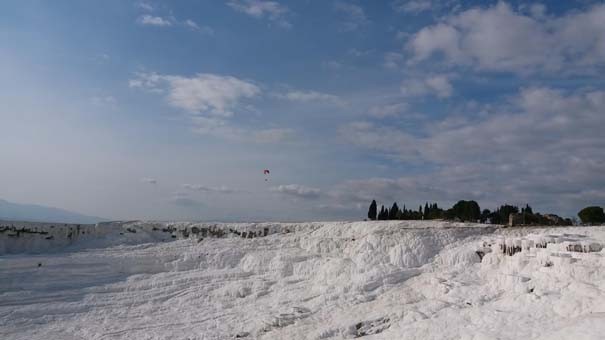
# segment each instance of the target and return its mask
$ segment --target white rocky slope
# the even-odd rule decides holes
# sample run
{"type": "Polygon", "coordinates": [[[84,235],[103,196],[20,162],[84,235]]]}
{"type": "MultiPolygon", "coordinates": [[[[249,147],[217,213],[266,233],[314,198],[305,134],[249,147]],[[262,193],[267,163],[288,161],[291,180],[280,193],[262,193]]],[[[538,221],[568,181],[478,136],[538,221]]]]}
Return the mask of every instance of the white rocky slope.
{"type": "Polygon", "coordinates": [[[603,339],[605,332],[605,287],[604,258],[605,228],[497,229],[479,225],[451,224],[444,222],[402,222],[215,224],[170,223],[118,223],[93,226],[61,226],[30,225],[28,229],[37,228],[36,233],[21,231],[17,225],[0,233],[0,276],[0,339],[341,339],[345,338],[384,339],[603,339]]]}

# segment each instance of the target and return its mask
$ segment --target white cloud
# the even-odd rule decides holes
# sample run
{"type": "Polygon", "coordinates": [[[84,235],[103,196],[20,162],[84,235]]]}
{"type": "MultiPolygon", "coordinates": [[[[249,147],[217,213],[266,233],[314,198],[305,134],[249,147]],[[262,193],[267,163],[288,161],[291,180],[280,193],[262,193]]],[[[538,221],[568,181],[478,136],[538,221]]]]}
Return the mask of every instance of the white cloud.
{"type": "Polygon", "coordinates": [[[324,102],[331,103],[337,105],[344,105],[344,102],[337,96],[331,94],[323,93],[315,91],[305,91],[293,90],[295,91],[290,91],[282,95],[279,95],[279,97],[292,101],[303,102],[324,102]]]}
{"type": "Polygon", "coordinates": [[[252,82],[234,77],[211,74],[200,74],[190,77],[171,75],[162,75],[155,73],[138,73],[129,82],[130,88],[139,88],[154,93],[163,95],[169,104],[184,111],[191,122],[193,131],[200,134],[206,134],[238,141],[250,141],[260,143],[273,143],[285,140],[293,135],[294,131],[288,128],[273,128],[257,130],[248,130],[234,126],[230,122],[230,118],[237,113],[248,112],[253,109],[247,105],[245,101],[258,97],[261,93],[261,88],[252,82]]]}
{"type": "Polygon", "coordinates": [[[372,116],[376,118],[383,118],[400,116],[401,114],[405,112],[409,109],[409,105],[406,103],[396,103],[394,104],[383,105],[375,106],[371,107],[368,111],[368,115],[372,116]]]}
{"type": "Polygon", "coordinates": [[[450,81],[450,75],[432,75],[422,79],[418,79],[414,78],[404,81],[401,86],[401,94],[407,97],[420,97],[432,94],[440,98],[447,98],[452,96],[453,92],[453,87],[450,81]]]}
{"type": "Polygon", "coordinates": [[[258,19],[267,18],[282,27],[287,28],[291,27],[291,24],[285,18],[289,12],[288,8],[275,1],[259,0],[229,0],[227,5],[237,11],[241,12],[258,19]]]}
{"type": "Polygon", "coordinates": [[[344,21],[341,24],[341,29],[344,31],[353,31],[358,29],[366,25],[370,22],[367,17],[363,8],[356,4],[348,3],[340,1],[336,1],[334,4],[334,8],[337,12],[342,13],[345,17],[344,21]]]}
{"type": "Polygon", "coordinates": [[[211,135],[230,140],[244,142],[251,142],[263,144],[268,143],[275,143],[287,141],[295,135],[295,130],[288,128],[275,128],[256,130],[248,130],[236,127],[230,125],[227,120],[220,118],[210,118],[198,116],[189,117],[191,118],[193,125],[193,131],[196,133],[206,135],[211,135]]]}
{"type": "MultiPolygon", "coordinates": [[[[148,14],[145,14],[140,16],[137,20],[138,23],[142,25],[146,25],[162,27],[166,27],[176,25],[180,25],[184,26],[193,31],[199,32],[203,34],[209,35],[213,35],[214,31],[211,27],[205,26],[200,26],[198,23],[191,19],[187,19],[181,22],[172,16],[167,18],[167,17],[156,16],[148,14]]],[[[136,5],[145,11],[151,12],[155,9],[150,5],[146,3],[140,3],[136,5]]]]}
{"type": "Polygon", "coordinates": [[[351,55],[355,57],[362,57],[367,56],[373,53],[375,51],[371,49],[363,49],[365,50],[360,49],[352,48],[347,51],[347,54],[351,55]]]}
{"type": "Polygon", "coordinates": [[[356,203],[352,204],[342,203],[335,203],[319,204],[314,207],[322,215],[326,214],[335,216],[339,219],[341,219],[345,216],[354,216],[353,218],[357,219],[365,214],[361,211],[368,208],[366,202],[363,203],[356,203]]]}
{"type": "Polygon", "coordinates": [[[94,61],[100,64],[104,64],[109,62],[112,58],[106,53],[100,53],[93,57],[94,61]]]}
{"type": "Polygon", "coordinates": [[[380,152],[390,157],[411,160],[419,160],[419,151],[416,146],[418,141],[415,137],[392,127],[378,125],[368,122],[359,121],[346,124],[339,128],[338,133],[343,140],[352,144],[380,152]]]}
{"type": "MultiPolygon", "coordinates": [[[[462,124],[451,124],[447,119],[418,128],[420,133],[413,135],[397,128],[361,122],[346,125],[341,128],[341,137],[348,142],[394,158],[417,164],[431,164],[436,170],[429,174],[404,178],[411,187],[406,188],[407,196],[401,190],[400,197],[420,197],[424,200],[440,197],[449,197],[453,199],[473,198],[489,204],[504,203],[533,203],[552,211],[570,213],[598,197],[594,195],[595,190],[605,191],[605,152],[605,140],[601,137],[605,119],[602,109],[605,105],[605,91],[583,90],[568,92],[546,88],[526,88],[521,90],[514,100],[485,116],[470,117],[462,124]]],[[[374,191],[368,189],[368,195],[358,198],[363,200],[374,191]]],[[[351,195],[361,190],[353,187],[351,195]]],[[[396,198],[394,193],[385,197],[396,198]]]]}
{"type": "Polygon", "coordinates": [[[220,193],[227,194],[239,192],[239,190],[233,189],[229,187],[222,185],[224,186],[214,187],[201,185],[189,184],[183,184],[182,187],[190,190],[209,193],[220,193]]]}
{"type": "Polygon", "coordinates": [[[397,0],[392,3],[393,8],[397,11],[417,14],[431,9],[433,5],[431,0],[397,0]]]}
{"type": "Polygon", "coordinates": [[[408,42],[407,47],[414,57],[413,62],[423,61],[435,55],[442,56],[447,63],[454,65],[468,66],[479,70],[512,72],[526,74],[536,72],[594,72],[594,67],[605,66],[605,5],[596,5],[582,12],[574,11],[560,17],[544,16],[544,8],[534,7],[531,16],[516,12],[506,3],[500,1],[497,5],[487,8],[474,8],[446,18],[438,24],[426,27],[414,34],[408,42]]]}
{"type": "Polygon", "coordinates": [[[149,3],[145,2],[140,2],[136,4],[137,7],[144,11],[151,12],[155,10],[154,6],[149,3]]]}
{"type": "Polygon", "coordinates": [[[240,135],[239,129],[234,128],[229,125],[227,120],[220,118],[213,117],[195,116],[190,116],[191,121],[193,125],[193,132],[203,135],[213,135],[223,137],[229,139],[237,139],[240,135]]]}
{"type": "Polygon", "coordinates": [[[211,74],[201,74],[191,77],[187,77],[171,75],[162,75],[155,73],[138,73],[135,78],[129,81],[130,87],[144,89],[154,93],[163,94],[170,105],[183,110],[188,113],[188,117],[192,124],[193,131],[200,134],[205,134],[238,141],[261,143],[276,143],[286,140],[294,135],[294,130],[287,128],[273,128],[257,130],[248,130],[230,125],[229,119],[237,112],[246,112],[250,110],[246,106],[245,101],[261,95],[261,88],[254,83],[229,76],[223,76],[211,74]]]}
{"type": "MultiPolygon", "coordinates": [[[[426,126],[424,133],[426,137],[421,138],[391,127],[384,127],[366,122],[359,122],[348,124],[342,127],[351,142],[378,150],[398,150],[405,153],[415,151],[426,160],[444,164],[449,163],[454,164],[463,160],[473,159],[477,161],[490,159],[496,156],[515,159],[514,153],[524,154],[524,150],[537,149],[541,152],[550,150],[543,155],[550,156],[551,149],[559,149],[558,153],[569,147],[585,143],[605,146],[605,140],[597,137],[600,126],[605,126],[605,117],[602,113],[602,107],[605,103],[605,92],[585,90],[574,93],[568,93],[548,88],[526,88],[521,90],[513,102],[516,113],[505,111],[497,111],[482,118],[465,119],[462,124],[452,124],[449,116],[440,122],[433,122],[426,126]],[[583,131],[582,135],[576,132],[583,131]]],[[[568,150],[570,155],[578,153],[568,150]]]]}
{"type": "Polygon", "coordinates": [[[446,55],[449,60],[461,63],[464,59],[463,53],[460,49],[460,33],[455,28],[445,24],[441,23],[436,25],[424,28],[414,35],[412,37],[408,43],[408,49],[412,50],[416,60],[423,60],[428,58],[434,53],[441,52],[446,55]]]}
{"type": "Polygon", "coordinates": [[[254,131],[252,135],[252,140],[258,143],[275,143],[283,141],[290,138],[294,135],[294,130],[289,128],[272,128],[274,129],[269,129],[254,131]]]}
{"type": "Polygon", "coordinates": [[[199,30],[200,28],[200,26],[194,21],[190,19],[188,19],[183,22],[184,25],[194,30],[199,30]]]}
{"type": "Polygon", "coordinates": [[[117,105],[117,101],[114,96],[108,95],[106,96],[95,96],[91,98],[91,101],[93,105],[98,106],[105,106],[114,107],[117,105]]]}
{"type": "MultiPolygon", "coordinates": [[[[475,125],[471,125],[476,135],[490,133],[492,136],[484,141],[496,144],[505,144],[512,149],[513,147],[520,151],[524,149],[524,144],[531,141],[532,146],[552,148],[557,144],[563,149],[563,144],[582,140],[591,139],[595,146],[604,144],[605,140],[591,138],[605,122],[605,117],[602,113],[602,106],[605,102],[605,92],[599,91],[582,90],[575,93],[569,93],[548,88],[523,88],[515,102],[520,112],[512,115],[496,115],[488,118],[475,125]],[[582,131],[584,135],[578,135],[576,131],[582,131]]],[[[463,131],[457,130],[460,132],[452,133],[451,137],[463,131]]],[[[465,133],[472,132],[468,129],[465,133]]],[[[493,145],[494,149],[499,145],[493,145]]],[[[570,155],[578,153],[570,152],[570,155]]]]}
{"type": "Polygon", "coordinates": [[[331,61],[322,61],[321,66],[326,69],[335,71],[340,69],[343,68],[344,65],[343,64],[339,62],[334,60],[329,60],[331,61]]]}
{"type": "Polygon", "coordinates": [[[385,54],[384,59],[384,67],[392,69],[396,69],[400,67],[400,64],[403,60],[403,55],[399,53],[391,52],[389,52],[385,54]]]}
{"type": "Polygon", "coordinates": [[[141,182],[151,184],[155,184],[153,185],[157,184],[157,180],[153,178],[143,178],[142,177],[141,182]]]}
{"type": "Polygon", "coordinates": [[[175,107],[182,109],[192,114],[201,115],[209,117],[230,117],[239,106],[242,100],[252,98],[259,95],[261,91],[259,87],[251,82],[243,80],[230,76],[224,76],[212,74],[198,74],[192,77],[187,77],[172,75],[161,75],[154,73],[138,73],[135,78],[129,81],[130,87],[141,88],[156,92],[166,92],[168,102],[175,107]]]}
{"type": "Polygon", "coordinates": [[[377,200],[378,204],[390,207],[393,202],[397,201],[402,209],[405,203],[408,208],[417,209],[419,204],[429,201],[441,200],[441,202],[459,199],[466,197],[460,192],[450,192],[445,188],[441,188],[437,185],[431,185],[428,177],[422,176],[417,176],[413,178],[374,178],[345,181],[336,185],[329,193],[334,202],[346,206],[361,204],[366,208],[373,199],[377,200]]]}
{"type": "Polygon", "coordinates": [[[183,25],[194,31],[200,32],[200,33],[208,35],[212,35],[214,34],[214,30],[210,27],[206,26],[202,26],[198,25],[194,20],[188,19],[183,22],[183,25]]]}
{"type": "Polygon", "coordinates": [[[426,86],[430,89],[435,92],[436,95],[440,98],[446,98],[451,96],[453,92],[453,87],[450,82],[448,77],[444,75],[436,75],[434,76],[428,77],[425,81],[426,86]]]}
{"type": "Polygon", "coordinates": [[[546,7],[546,6],[542,4],[536,3],[537,4],[532,4],[530,7],[530,13],[534,18],[541,19],[545,17],[547,8],[546,7]]]}
{"type": "Polygon", "coordinates": [[[403,40],[407,40],[411,35],[409,32],[403,31],[397,31],[397,33],[395,35],[395,39],[403,41],[403,40]]]}
{"type": "Polygon", "coordinates": [[[169,202],[173,204],[182,208],[193,209],[197,209],[205,207],[205,204],[197,200],[190,197],[187,193],[180,192],[176,192],[169,198],[169,202]]]}
{"type": "Polygon", "coordinates": [[[142,25],[148,25],[161,27],[172,26],[172,21],[171,19],[163,18],[159,16],[145,15],[143,15],[138,18],[137,22],[142,25]]]}
{"type": "Polygon", "coordinates": [[[253,83],[229,76],[222,76],[210,74],[198,74],[197,76],[190,78],[178,76],[166,76],[165,78],[170,87],[170,92],[168,98],[171,104],[190,112],[203,113],[214,116],[220,116],[227,117],[232,115],[234,110],[242,99],[251,98],[261,93],[260,88],[253,83]]]}
{"type": "Polygon", "coordinates": [[[291,184],[287,185],[282,185],[275,187],[271,188],[272,191],[291,196],[301,198],[310,199],[314,199],[319,197],[321,193],[320,189],[305,186],[296,184],[291,184]]]}

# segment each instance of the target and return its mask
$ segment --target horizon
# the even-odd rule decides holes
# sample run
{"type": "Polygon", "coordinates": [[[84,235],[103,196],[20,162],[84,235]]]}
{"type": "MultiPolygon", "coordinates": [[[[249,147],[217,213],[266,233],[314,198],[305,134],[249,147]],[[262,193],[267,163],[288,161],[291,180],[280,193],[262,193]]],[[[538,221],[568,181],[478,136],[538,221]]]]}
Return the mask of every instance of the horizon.
{"type": "Polygon", "coordinates": [[[373,198],[388,208],[393,202],[413,208],[432,201],[447,209],[459,200],[473,200],[491,211],[501,205],[531,206],[538,212],[573,217],[585,206],[605,206],[605,141],[601,131],[605,125],[605,7],[601,1],[571,1],[563,3],[529,3],[522,1],[439,1],[426,0],[377,2],[346,0],[313,2],[249,0],[163,2],[111,0],[100,6],[90,3],[19,1],[0,3],[0,73],[0,118],[1,200],[56,208],[110,220],[273,221],[310,221],[363,220],[373,198]]]}
{"type": "MultiPolygon", "coordinates": [[[[59,208],[27,203],[10,202],[0,198],[0,220],[1,222],[8,222],[44,223],[49,224],[55,223],[62,224],[92,224],[137,221],[159,222],[163,223],[172,222],[203,223],[308,223],[335,222],[348,222],[380,220],[381,219],[369,219],[366,212],[366,216],[359,216],[348,219],[296,219],[292,218],[276,219],[269,217],[250,220],[234,218],[212,219],[193,218],[191,219],[157,219],[135,218],[125,219],[109,219],[97,216],[89,216],[59,208]],[[4,202],[5,205],[18,205],[18,211],[27,208],[40,208],[44,210],[52,210],[63,214],[67,214],[67,220],[53,220],[53,218],[27,217],[37,213],[31,210],[23,212],[19,211],[18,214],[26,217],[18,218],[10,215],[12,209],[1,206],[4,202]]],[[[555,212],[544,212],[536,211],[535,213],[541,215],[555,215],[565,218],[569,218],[574,221],[578,221],[579,213],[569,216],[563,215],[559,215],[555,212]]],[[[479,205],[481,213],[486,210],[490,213],[494,213],[499,209],[510,204],[504,203],[493,209],[481,207],[480,202],[475,202],[479,205]]],[[[390,204],[376,202],[377,206],[380,207],[388,212],[390,204]]],[[[446,217],[432,218],[425,220],[427,221],[438,220],[455,221],[446,217]]],[[[389,219],[385,221],[419,221],[414,218],[408,219],[389,219]]],[[[434,204],[439,205],[439,202],[425,202],[425,204],[434,204]]],[[[450,208],[442,206],[438,208],[446,211],[450,208]]],[[[513,205],[513,207],[522,211],[523,206],[519,207],[513,205]]],[[[405,210],[407,205],[402,205],[401,211],[405,210]]],[[[419,211],[414,208],[409,208],[408,211],[419,211]]],[[[464,200],[460,200],[456,203],[464,202],[464,200]]],[[[421,203],[420,209],[424,209],[421,203]]],[[[531,205],[527,204],[525,205],[531,208],[531,205]]],[[[395,205],[399,202],[393,202],[395,205]]],[[[486,222],[490,224],[493,222],[486,222]]]]}

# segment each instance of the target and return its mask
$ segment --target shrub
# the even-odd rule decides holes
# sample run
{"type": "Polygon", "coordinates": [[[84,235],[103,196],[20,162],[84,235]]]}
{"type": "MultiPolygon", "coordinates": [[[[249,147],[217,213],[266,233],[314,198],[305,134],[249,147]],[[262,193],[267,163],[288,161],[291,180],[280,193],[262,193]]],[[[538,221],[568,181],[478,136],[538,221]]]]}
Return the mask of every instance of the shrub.
{"type": "Polygon", "coordinates": [[[602,207],[595,206],[591,206],[583,209],[578,213],[578,215],[583,223],[592,225],[605,223],[605,215],[604,211],[602,207]]]}

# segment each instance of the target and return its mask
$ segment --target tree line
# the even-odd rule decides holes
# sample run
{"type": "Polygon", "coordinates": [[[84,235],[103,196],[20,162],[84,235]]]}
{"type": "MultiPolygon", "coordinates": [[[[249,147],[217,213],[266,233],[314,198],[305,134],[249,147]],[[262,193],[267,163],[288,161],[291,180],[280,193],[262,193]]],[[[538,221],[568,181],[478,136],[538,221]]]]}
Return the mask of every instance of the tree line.
{"type": "Polygon", "coordinates": [[[395,201],[390,209],[381,206],[380,212],[377,209],[377,205],[375,200],[373,200],[370,206],[368,214],[368,218],[372,220],[411,220],[434,219],[440,219],[443,214],[443,209],[439,208],[436,203],[429,205],[427,201],[424,207],[419,206],[418,210],[407,209],[405,204],[401,210],[395,201]]]}
{"type": "MultiPolygon", "coordinates": [[[[532,207],[528,204],[524,207],[519,208],[513,205],[505,204],[492,211],[488,209],[481,210],[479,204],[473,200],[461,200],[448,209],[442,209],[435,203],[426,202],[424,206],[420,205],[417,210],[409,209],[404,205],[401,209],[395,201],[390,209],[382,205],[379,211],[376,201],[374,199],[370,205],[367,216],[371,220],[429,220],[438,219],[453,220],[467,222],[477,222],[495,224],[507,224],[510,222],[521,225],[572,225],[573,221],[568,218],[563,218],[553,214],[541,214],[533,211],[532,207]]],[[[581,210],[578,214],[583,224],[600,224],[605,223],[605,214],[602,207],[592,206],[581,210]]]]}

